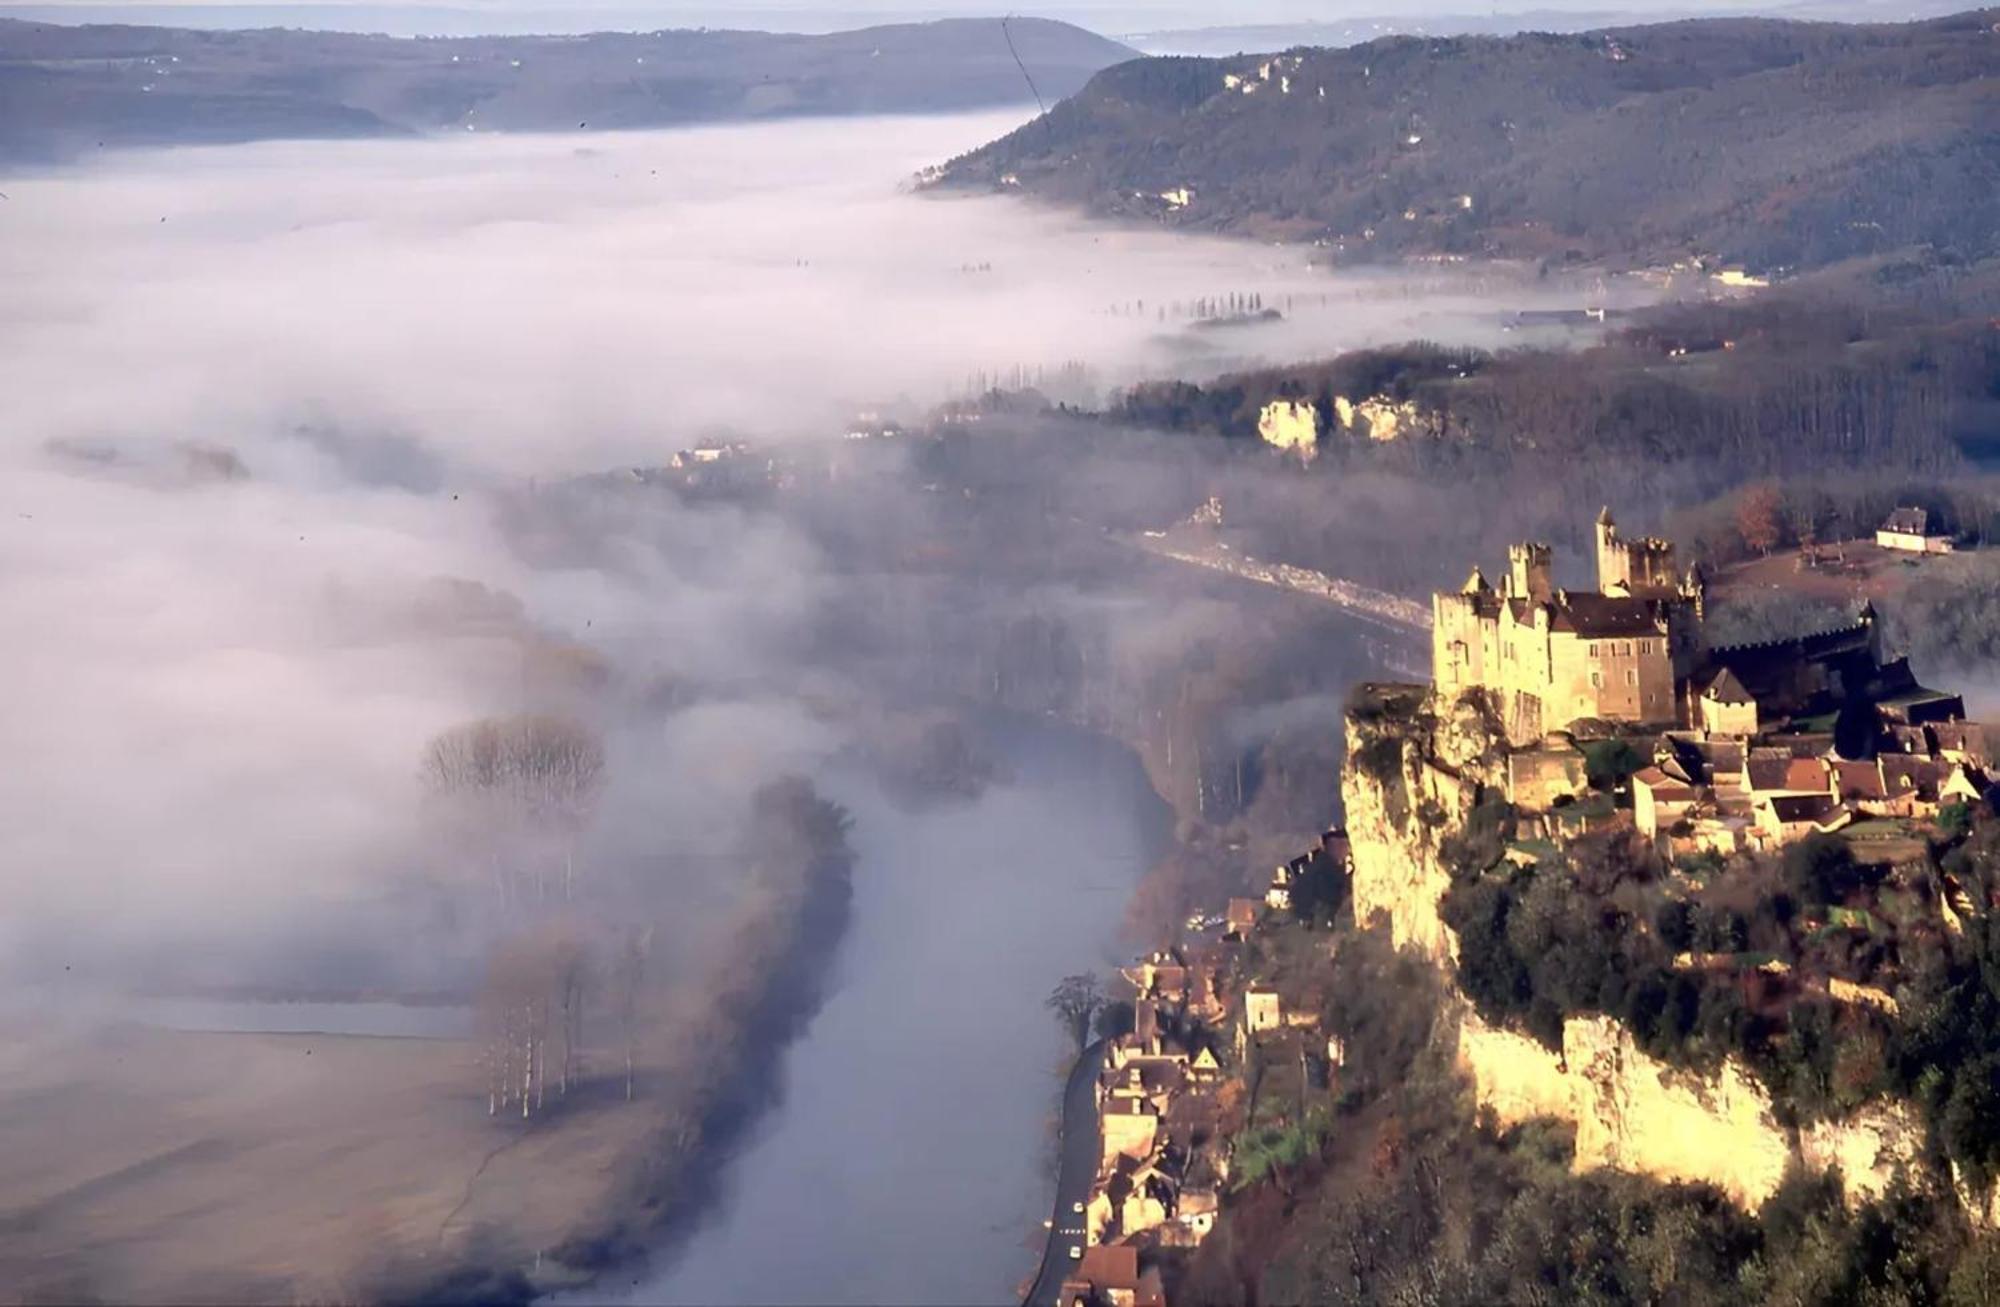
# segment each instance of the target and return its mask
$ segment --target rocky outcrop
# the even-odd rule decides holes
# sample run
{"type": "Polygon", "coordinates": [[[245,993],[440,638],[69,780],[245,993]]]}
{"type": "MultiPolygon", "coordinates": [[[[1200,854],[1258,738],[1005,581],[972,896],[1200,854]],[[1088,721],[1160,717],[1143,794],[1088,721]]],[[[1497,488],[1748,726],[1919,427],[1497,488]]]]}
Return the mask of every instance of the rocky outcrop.
{"type": "Polygon", "coordinates": [[[1867,1105],[1845,1119],[1811,1123],[1794,1132],[1778,1121],[1769,1092],[1747,1068],[1730,1059],[1714,1074],[1699,1074],[1668,1065],[1643,1052],[1623,1025],[1605,1016],[1570,1018],[1558,1053],[1523,1035],[1491,1026],[1468,1009],[1460,1022],[1457,1062],[1473,1083],[1479,1103],[1504,1126],[1548,1116],[1576,1126],[1574,1168],[1581,1171],[1604,1167],[1641,1173],[1661,1180],[1710,1182],[1746,1209],[1756,1210],[1776,1191],[1794,1164],[1814,1173],[1838,1168],[1849,1200],[1880,1198],[1899,1175],[1914,1173],[1921,1149],[1923,1129],[1906,1103],[1887,1101],[1867,1105]]]}
{"type": "Polygon", "coordinates": [[[1423,686],[1361,686],[1351,701],[1347,724],[1348,746],[1343,775],[1343,811],[1352,846],[1354,907],[1357,922],[1386,921],[1397,948],[1411,950],[1442,964],[1456,959],[1456,940],[1439,915],[1439,904],[1451,881],[1444,843],[1460,827],[1487,787],[1498,785],[1505,737],[1483,708],[1473,700],[1438,706],[1423,686]]]}
{"type": "Polygon", "coordinates": [[[1442,414],[1421,408],[1411,400],[1399,401],[1380,395],[1353,401],[1344,396],[1335,396],[1333,402],[1334,414],[1342,430],[1358,433],[1376,442],[1386,442],[1415,435],[1438,438],[1445,434],[1445,420],[1442,414]]]}
{"type": "Polygon", "coordinates": [[[1801,1129],[1798,1147],[1803,1164],[1812,1171],[1839,1169],[1849,1198],[1882,1198],[1898,1176],[1916,1173],[1924,1139],[1924,1128],[1914,1107],[1901,1101],[1886,1100],[1867,1105],[1841,1122],[1815,1122],[1801,1129]]]}
{"type": "Polygon", "coordinates": [[[1317,452],[1319,419],[1316,407],[1311,401],[1279,399],[1268,403],[1260,413],[1258,428],[1260,439],[1278,449],[1296,453],[1309,463],[1317,452]]]}
{"type": "Polygon", "coordinates": [[[1608,1017],[1573,1018],[1565,1023],[1563,1059],[1576,1086],[1576,1167],[1609,1167],[1640,1172],[1664,1180],[1707,1181],[1747,1208],[1756,1209],[1780,1187],[1793,1152],[1788,1134],[1776,1119],[1769,1094],[1756,1077],[1732,1058],[1715,1075],[1702,1075],[1669,1066],[1639,1050],[1628,1028],[1608,1017]]]}

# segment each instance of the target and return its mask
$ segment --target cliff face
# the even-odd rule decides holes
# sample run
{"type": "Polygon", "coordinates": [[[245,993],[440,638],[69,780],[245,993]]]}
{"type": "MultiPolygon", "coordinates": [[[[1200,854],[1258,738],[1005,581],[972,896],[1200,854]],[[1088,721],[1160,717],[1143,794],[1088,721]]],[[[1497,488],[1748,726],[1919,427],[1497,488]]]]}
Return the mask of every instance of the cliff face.
{"type": "Polygon", "coordinates": [[[1880,1198],[1898,1175],[1913,1173],[1922,1147],[1922,1128],[1909,1106],[1890,1100],[1868,1105],[1843,1120],[1816,1122],[1793,1131],[1778,1122],[1769,1093],[1748,1069],[1731,1059],[1714,1075],[1699,1075],[1664,1064],[1638,1049],[1629,1031],[1609,1017],[1572,1018],[1566,1022],[1560,1054],[1519,1033],[1493,1028],[1468,1009],[1460,1025],[1457,1061],[1474,1083],[1479,1102],[1507,1126],[1536,1117],[1553,1117],[1576,1125],[1575,1166],[1578,1171],[1606,1167],[1643,1173],[1659,1179],[1711,1182],[1745,1208],[1756,1209],[1777,1190],[1792,1163],[1814,1172],[1838,1168],[1850,1199],[1880,1198]]]}
{"type": "MultiPolygon", "coordinates": [[[[1548,1116],[1576,1126],[1575,1168],[1612,1167],[1668,1180],[1711,1182],[1744,1208],[1757,1209],[1776,1191],[1792,1164],[1817,1172],[1839,1167],[1849,1199],[1879,1196],[1918,1164],[1924,1134],[1914,1112],[1903,1103],[1878,1101],[1844,1119],[1793,1128],[1780,1123],[1768,1090],[1750,1070],[1732,1058],[1713,1074],[1697,1074],[1659,1061],[1638,1048],[1629,1030],[1607,1016],[1572,1017],[1565,1022],[1560,1053],[1522,1034],[1486,1024],[1465,1001],[1458,1015],[1457,1062],[1474,1085],[1477,1101],[1505,1125],[1548,1116]]],[[[1378,688],[1358,697],[1348,719],[1348,760],[1342,788],[1354,861],[1353,890],[1357,921],[1386,920],[1396,945],[1448,968],[1456,959],[1456,939],[1440,918],[1439,903],[1452,878],[1444,847],[1497,776],[1498,731],[1475,705],[1441,706],[1410,687],[1378,688]]]]}
{"type": "Polygon", "coordinates": [[[1347,720],[1348,746],[1342,781],[1344,819],[1352,842],[1354,903],[1357,922],[1387,920],[1395,945],[1444,964],[1456,959],[1457,941],[1439,916],[1439,904],[1451,881],[1443,842],[1462,827],[1485,787],[1497,786],[1503,735],[1476,705],[1435,706],[1419,686],[1363,687],[1347,720]]]}

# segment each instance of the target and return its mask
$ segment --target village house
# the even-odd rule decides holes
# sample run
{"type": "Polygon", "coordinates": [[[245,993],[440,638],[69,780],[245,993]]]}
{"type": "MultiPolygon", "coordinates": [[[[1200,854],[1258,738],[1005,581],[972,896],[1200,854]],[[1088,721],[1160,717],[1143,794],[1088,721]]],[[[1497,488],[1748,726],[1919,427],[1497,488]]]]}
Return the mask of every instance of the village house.
{"type": "Polygon", "coordinates": [[[1697,694],[1695,727],[1705,732],[1719,735],[1752,736],[1758,732],[1759,724],[1756,700],[1727,666],[1723,666],[1708,678],[1697,694]]]}
{"type": "Polygon", "coordinates": [[[1685,780],[1672,777],[1656,765],[1641,770],[1632,776],[1630,783],[1633,805],[1634,823],[1641,834],[1649,838],[1656,838],[1661,830],[1671,828],[1687,816],[1701,796],[1697,787],[1685,780]]]}
{"type": "Polygon", "coordinates": [[[1816,833],[1831,833],[1852,822],[1855,814],[1828,793],[1812,794],[1775,794],[1758,796],[1754,804],[1757,831],[1763,836],[1766,847],[1777,848],[1816,833]]]}
{"type": "Polygon", "coordinates": [[[1899,507],[1891,513],[1877,529],[1876,542],[1881,548],[1921,554],[1943,554],[1953,552],[1954,545],[1951,536],[1933,529],[1927,510],[1914,507],[1899,507]]]}
{"type": "Polygon", "coordinates": [[[1292,910],[1292,885],[1306,874],[1310,861],[1310,855],[1302,855],[1287,863],[1277,865],[1265,896],[1265,905],[1275,912],[1286,912],[1292,910]]]}
{"type": "Polygon", "coordinates": [[[1266,986],[1253,983],[1244,990],[1244,1027],[1252,1035],[1279,1028],[1283,1024],[1281,1002],[1277,992],[1266,986]]]}
{"type": "Polygon", "coordinates": [[[1121,973],[1132,986],[1139,997],[1167,1004],[1180,1004],[1186,1000],[1188,985],[1188,970],[1176,953],[1156,951],[1131,968],[1122,969],[1121,973]]]}
{"type": "Polygon", "coordinates": [[[1246,938],[1254,932],[1263,906],[1257,899],[1231,898],[1228,902],[1225,913],[1225,938],[1240,940],[1246,938]]]}
{"type": "Polygon", "coordinates": [[[1138,1249],[1128,1245],[1095,1245],[1085,1249],[1077,1266],[1064,1280],[1059,1293],[1062,1307],[1140,1307],[1139,1298],[1141,1279],[1138,1267],[1138,1249]]]}
{"type": "Polygon", "coordinates": [[[1120,1155],[1143,1160],[1152,1154],[1158,1138],[1160,1115],[1158,1110],[1147,1098],[1119,1095],[1106,1098],[1101,1111],[1103,1164],[1109,1167],[1120,1155]]]}

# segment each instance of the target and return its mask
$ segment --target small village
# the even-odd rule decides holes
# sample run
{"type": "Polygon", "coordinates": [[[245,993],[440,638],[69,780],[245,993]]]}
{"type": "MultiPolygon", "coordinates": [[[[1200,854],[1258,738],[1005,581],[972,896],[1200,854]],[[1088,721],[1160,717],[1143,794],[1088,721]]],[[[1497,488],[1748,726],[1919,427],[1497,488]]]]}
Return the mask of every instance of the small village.
{"type": "MultiPolygon", "coordinates": [[[[1879,616],[1865,604],[1849,624],[1771,642],[1711,648],[1703,638],[1709,587],[1699,568],[1678,569],[1672,542],[1622,537],[1608,510],[1596,521],[1598,587],[1590,592],[1557,588],[1548,545],[1516,545],[1498,588],[1476,568],[1461,589],[1433,596],[1433,703],[1479,699],[1505,727],[1504,796],[1518,820],[1504,857],[1525,866],[1592,832],[1626,825],[1675,867],[1778,851],[1811,835],[1839,836],[1866,862],[1891,863],[1924,856],[1926,833],[1991,795],[1992,743],[1957,695],[1923,687],[1905,659],[1887,656],[1879,616]]],[[[1058,1215],[1050,1255],[1069,1259],[1057,1300],[1065,1307],[1166,1307],[1164,1263],[1198,1247],[1214,1226],[1226,1194],[1313,1150],[1332,1126],[1348,1051],[1323,1025],[1335,999],[1325,979],[1340,936],[1314,929],[1346,901],[1353,865],[1348,834],[1336,826],[1308,851],[1276,868],[1262,898],[1231,898],[1223,914],[1190,916],[1182,941],[1122,969],[1132,1002],[1131,1031],[1107,1040],[1094,1094],[1100,1122],[1098,1172],[1082,1210],[1058,1215]]],[[[1951,540],[1930,531],[1922,510],[1900,508],[1879,529],[1873,547],[1919,557],[1950,552],[1951,540]]],[[[1835,998],[1894,1007],[1886,992],[1833,978],[1835,998]]]]}
{"type": "MultiPolygon", "coordinates": [[[[1214,1227],[1225,1191],[1260,1174],[1258,1150],[1284,1152],[1323,1128],[1345,1056],[1341,1041],[1320,1031],[1324,994],[1285,993],[1258,978],[1271,950],[1320,947],[1306,932],[1277,930],[1310,895],[1334,896],[1348,871],[1345,833],[1327,830],[1315,849],[1278,868],[1264,899],[1232,898],[1221,918],[1196,915],[1182,944],[1148,954],[1120,972],[1132,995],[1132,1029],[1106,1041],[1094,1095],[1100,1124],[1098,1172],[1082,1211],[1065,1214],[1054,1238],[1069,1260],[1058,1301],[1066,1307],[1164,1307],[1168,1301],[1157,1257],[1198,1247],[1214,1227]]],[[[1288,965],[1287,975],[1310,974],[1312,966],[1288,965]]]]}

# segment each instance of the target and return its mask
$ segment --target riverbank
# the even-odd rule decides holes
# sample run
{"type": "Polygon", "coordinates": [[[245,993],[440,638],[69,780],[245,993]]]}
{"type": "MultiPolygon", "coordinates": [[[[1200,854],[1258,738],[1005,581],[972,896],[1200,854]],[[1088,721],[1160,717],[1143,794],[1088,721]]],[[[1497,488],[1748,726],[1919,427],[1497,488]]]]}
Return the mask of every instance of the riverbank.
{"type": "Polygon", "coordinates": [[[587,1063],[599,1069],[533,1121],[487,1115],[481,1045],[465,1039],[171,1031],[130,1025],[10,1030],[0,1054],[0,1280],[24,1300],[149,1302],[392,1301],[524,1302],[624,1264],[705,1197],[705,1180],[768,1095],[771,1064],[816,1006],[847,924],[852,862],[838,846],[785,867],[766,867],[716,935],[725,942],[708,970],[648,1004],[636,1092],[629,1101],[609,1019],[587,1063]]]}

